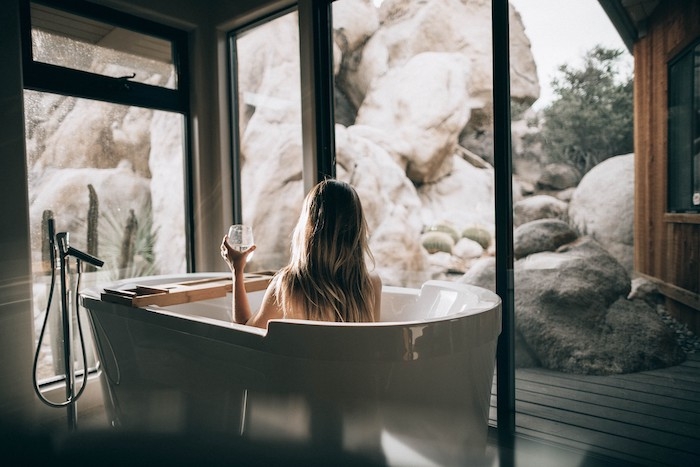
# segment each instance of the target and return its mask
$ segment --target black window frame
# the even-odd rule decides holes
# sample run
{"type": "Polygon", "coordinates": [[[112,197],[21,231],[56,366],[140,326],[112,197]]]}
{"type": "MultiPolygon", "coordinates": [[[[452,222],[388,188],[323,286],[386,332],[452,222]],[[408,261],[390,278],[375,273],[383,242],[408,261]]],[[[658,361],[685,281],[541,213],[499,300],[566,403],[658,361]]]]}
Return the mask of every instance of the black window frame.
{"type": "MultiPolygon", "coordinates": [[[[492,12],[491,22],[493,73],[494,148],[496,233],[496,292],[502,300],[502,329],[498,344],[496,364],[497,380],[497,426],[499,441],[504,447],[513,447],[515,431],[515,336],[513,254],[513,212],[511,115],[510,104],[509,5],[508,0],[491,0],[492,12]]],[[[310,58],[312,70],[306,70],[302,63],[302,83],[305,79],[312,81],[313,93],[313,103],[309,118],[302,114],[302,131],[306,133],[305,125],[314,125],[313,140],[312,156],[305,154],[304,172],[310,167],[315,174],[313,181],[335,177],[334,111],[332,61],[332,0],[298,0],[295,4],[300,12],[300,22],[307,18],[310,34],[303,36],[304,28],[300,25],[300,53],[310,58]]],[[[231,130],[232,185],[234,201],[234,219],[240,222],[240,187],[237,161],[238,155],[238,141],[236,117],[237,106],[229,95],[231,130]]],[[[513,462],[513,449],[504,451],[504,462],[513,462]]],[[[229,73],[236,69],[229,46],[229,73]]],[[[229,76],[229,91],[237,89],[237,85],[229,76]]]]}
{"type": "Polygon", "coordinates": [[[189,60],[188,56],[189,36],[186,31],[83,0],[23,0],[20,7],[23,89],[89,99],[104,102],[178,113],[183,115],[185,123],[183,138],[184,150],[185,215],[186,257],[187,270],[193,273],[195,261],[194,254],[193,184],[191,137],[189,60]],[[141,83],[122,78],[117,78],[35,61],[32,50],[31,2],[136,32],[166,40],[172,44],[173,64],[177,78],[177,88],[173,89],[141,83]]]}
{"type": "Polygon", "coordinates": [[[237,57],[235,51],[235,40],[238,35],[297,10],[299,21],[300,68],[302,87],[302,139],[310,142],[302,145],[311,152],[302,154],[305,190],[308,190],[319,181],[328,178],[335,178],[336,172],[334,113],[334,105],[332,15],[332,4],[334,0],[309,0],[296,2],[233,28],[226,32],[228,111],[231,139],[229,153],[231,163],[232,215],[234,222],[242,222],[242,200],[240,178],[240,143],[238,106],[237,57]],[[311,105],[307,106],[304,101],[304,81],[310,81],[313,95],[309,99],[311,105]]]}
{"type": "Polygon", "coordinates": [[[668,83],[667,190],[667,212],[700,214],[700,181],[693,178],[700,177],[700,86],[700,37],[687,46],[668,63],[668,83]]]}
{"type": "Polygon", "coordinates": [[[21,8],[22,28],[23,85],[25,89],[44,91],[120,104],[151,108],[189,114],[189,88],[187,48],[188,37],[186,32],[116,10],[82,0],[24,0],[21,8]],[[30,3],[40,4],[49,7],[169,41],[173,46],[173,62],[177,75],[178,89],[170,89],[92,73],[40,62],[34,60],[32,49],[30,3]]]}
{"type": "Polygon", "coordinates": [[[229,156],[231,164],[230,180],[232,189],[232,217],[234,223],[243,223],[242,206],[243,202],[241,188],[241,143],[238,86],[238,56],[236,50],[236,42],[238,37],[260,26],[293,12],[298,10],[297,4],[276,11],[247,23],[233,28],[226,33],[227,81],[227,94],[230,139],[229,156]]]}

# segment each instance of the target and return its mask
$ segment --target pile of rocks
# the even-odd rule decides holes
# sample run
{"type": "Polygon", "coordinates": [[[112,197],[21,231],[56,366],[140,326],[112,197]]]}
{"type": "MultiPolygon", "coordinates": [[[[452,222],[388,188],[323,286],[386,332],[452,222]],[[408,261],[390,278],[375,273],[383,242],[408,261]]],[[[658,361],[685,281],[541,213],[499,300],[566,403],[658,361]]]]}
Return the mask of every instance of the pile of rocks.
{"type": "Polygon", "coordinates": [[[677,342],[686,354],[700,353],[700,338],[688,329],[687,325],[680,323],[669,314],[665,306],[659,304],[656,308],[657,313],[666,326],[668,326],[675,334],[677,342]]]}
{"type": "Polygon", "coordinates": [[[700,338],[694,333],[684,324],[675,319],[668,311],[664,303],[664,299],[656,285],[647,279],[638,277],[632,280],[630,294],[628,298],[632,299],[637,298],[644,301],[655,310],[663,323],[673,334],[680,348],[687,354],[700,352],[700,338]]]}

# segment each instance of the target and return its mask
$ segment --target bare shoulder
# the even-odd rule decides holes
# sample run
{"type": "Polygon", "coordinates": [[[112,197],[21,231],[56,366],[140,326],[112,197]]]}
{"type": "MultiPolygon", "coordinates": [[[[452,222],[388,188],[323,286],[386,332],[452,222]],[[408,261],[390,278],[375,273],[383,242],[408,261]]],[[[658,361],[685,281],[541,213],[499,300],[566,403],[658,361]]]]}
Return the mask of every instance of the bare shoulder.
{"type": "Polygon", "coordinates": [[[247,324],[250,325],[262,328],[267,328],[268,321],[272,319],[279,319],[283,317],[282,310],[277,300],[274,286],[270,284],[267,289],[263,298],[260,308],[256,314],[251,317],[247,324]]]}

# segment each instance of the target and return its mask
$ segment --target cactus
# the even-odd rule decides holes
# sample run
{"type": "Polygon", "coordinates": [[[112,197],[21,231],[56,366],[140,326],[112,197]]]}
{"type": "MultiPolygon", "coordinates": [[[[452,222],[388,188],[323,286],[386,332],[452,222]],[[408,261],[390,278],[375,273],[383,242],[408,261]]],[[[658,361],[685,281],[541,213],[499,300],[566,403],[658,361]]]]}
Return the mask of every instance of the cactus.
{"type": "Polygon", "coordinates": [[[471,226],[464,229],[462,233],[462,237],[467,238],[476,242],[483,248],[486,249],[490,246],[492,240],[491,235],[487,230],[482,227],[476,226],[471,226]]]}
{"type": "Polygon", "coordinates": [[[423,247],[431,254],[438,252],[442,252],[451,253],[455,243],[451,235],[446,232],[435,230],[429,230],[422,235],[421,242],[423,247]]]}
{"type": "MultiPolygon", "coordinates": [[[[87,252],[92,255],[98,257],[98,228],[99,206],[99,202],[97,194],[92,184],[87,185],[89,192],[89,205],[87,217],[87,252]]],[[[88,263],[85,267],[85,271],[88,272],[94,271],[97,269],[92,265],[88,263]]]]}
{"type": "Polygon", "coordinates": [[[426,231],[427,232],[435,231],[442,232],[449,234],[452,239],[454,243],[457,243],[461,237],[459,233],[455,228],[450,225],[446,223],[439,223],[433,225],[429,227],[426,231]]]}
{"type": "Polygon", "coordinates": [[[125,227],[121,245],[119,261],[120,278],[124,278],[123,274],[125,274],[130,268],[133,263],[135,248],[135,243],[138,226],[138,221],[132,208],[125,227]]]}
{"type": "Polygon", "coordinates": [[[53,218],[53,212],[47,209],[43,211],[42,216],[41,227],[42,237],[42,246],[41,250],[42,254],[42,267],[44,274],[51,274],[51,259],[50,242],[48,228],[48,221],[53,218]]]}
{"type": "Polygon", "coordinates": [[[140,212],[136,210],[125,216],[124,210],[102,210],[100,214],[99,232],[100,244],[100,257],[104,260],[107,267],[102,268],[106,277],[112,280],[117,280],[127,277],[137,277],[151,275],[158,273],[153,247],[156,241],[157,231],[153,226],[150,204],[140,212]]]}

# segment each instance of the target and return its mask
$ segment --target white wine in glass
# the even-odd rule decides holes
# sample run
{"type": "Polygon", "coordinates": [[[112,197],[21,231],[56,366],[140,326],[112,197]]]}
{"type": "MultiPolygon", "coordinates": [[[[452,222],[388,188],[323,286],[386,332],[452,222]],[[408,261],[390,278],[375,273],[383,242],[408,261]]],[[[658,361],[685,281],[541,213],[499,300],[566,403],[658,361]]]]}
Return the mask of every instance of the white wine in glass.
{"type": "MultiPolygon", "coordinates": [[[[243,252],[252,246],[254,242],[252,227],[245,225],[238,224],[234,225],[231,225],[228,231],[229,244],[238,251],[243,252]]],[[[247,258],[247,262],[251,261],[254,254],[252,251],[247,258]]]]}

